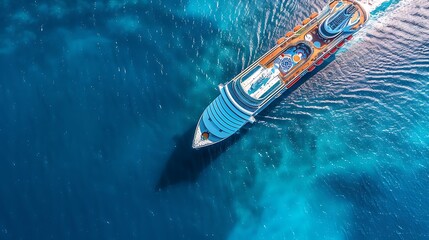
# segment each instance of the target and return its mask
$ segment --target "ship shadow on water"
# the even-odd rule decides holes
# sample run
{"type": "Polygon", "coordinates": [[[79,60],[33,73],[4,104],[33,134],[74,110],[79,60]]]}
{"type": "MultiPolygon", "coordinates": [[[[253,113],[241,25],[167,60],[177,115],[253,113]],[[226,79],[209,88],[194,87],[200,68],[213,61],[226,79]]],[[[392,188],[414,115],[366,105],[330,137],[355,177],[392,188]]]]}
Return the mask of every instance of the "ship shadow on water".
{"type": "Polygon", "coordinates": [[[247,132],[246,128],[241,129],[238,134],[235,134],[229,138],[217,144],[199,149],[193,149],[191,145],[194,136],[195,126],[191,126],[185,133],[174,138],[175,144],[174,150],[169,157],[161,173],[158,181],[154,189],[159,191],[171,186],[182,183],[192,183],[196,182],[201,172],[206,168],[231,146],[243,136],[247,132]]]}
{"type": "MultiPolygon", "coordinates": [[[[235,134],[229,138],[215,145],[196,150],[192,148],[192,141],[194,136],[195,126],[190,126],[182,135],[174,137],[175,146],[165,165],[155,186],[155,190],[160,191],[174,185],[182,183],[192,183],[196,182],[201,172],[205,169],[231,146],[245,135],[251,125],[247,125],[240,130],[238,134],[235,134]]],[[[324,63],[305,76],[289,90],[276,100],[261,113],[272,110],[273,107],[286,98],[295,90],[325,67],[330,63],[335,60],[335,54],[331,57],[323,62],[324,63]]],[[[197,118],[195,123],[197,123],[197,118]]]]}

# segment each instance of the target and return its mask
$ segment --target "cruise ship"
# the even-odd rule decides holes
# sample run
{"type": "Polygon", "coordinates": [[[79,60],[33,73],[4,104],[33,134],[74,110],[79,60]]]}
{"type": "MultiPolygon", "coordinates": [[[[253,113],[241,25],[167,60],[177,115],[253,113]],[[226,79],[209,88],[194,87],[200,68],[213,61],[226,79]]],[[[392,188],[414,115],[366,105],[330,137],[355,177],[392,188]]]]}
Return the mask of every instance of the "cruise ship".
{"type": "Polygon", "coordinates": [[[306,74],[312,71],[337,52],[347,41],[351,40],[353,35],[363,27],[369,18],[369,12],[365,3],[352,0],[333,0],[318,13],[313,13],[299,25],[295,26],[293,31],[288,32],[278,40],[276,45],[255,62],[227,83],[219,85],[220,95],[205,109],[198,122],[194,135],[192,147],[196,149],[215,144],[233,135],[246,124],[255,122],[255,116],[265,108],[273,101],[299,81],[306,74]]]}

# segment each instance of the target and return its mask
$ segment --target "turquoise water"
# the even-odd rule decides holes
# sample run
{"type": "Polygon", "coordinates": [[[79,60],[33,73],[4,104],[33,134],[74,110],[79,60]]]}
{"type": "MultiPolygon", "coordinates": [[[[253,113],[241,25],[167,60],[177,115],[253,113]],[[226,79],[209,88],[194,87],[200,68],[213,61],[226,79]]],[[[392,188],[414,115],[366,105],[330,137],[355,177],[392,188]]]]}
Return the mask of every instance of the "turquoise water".
{"type": "Polygon", "coordinates": [[[230,79],[275,44],[277,39],[314,11],[321,10],[325,1],[215,1],[199,0],[177,1],[116,0],[104,1],[17,1],[1,0],[0,5],[0,66],[2,74],[0,88],[0,239],[429,239],[429,103],[429,4],[427,0],[379,1],[367,26],[330,62],[290,93],[279,99],[257,117],[257,121],[221,145],[199,151],[190,150],[194,127],[204,109],[218,94],[217,85],[230,79]]]}

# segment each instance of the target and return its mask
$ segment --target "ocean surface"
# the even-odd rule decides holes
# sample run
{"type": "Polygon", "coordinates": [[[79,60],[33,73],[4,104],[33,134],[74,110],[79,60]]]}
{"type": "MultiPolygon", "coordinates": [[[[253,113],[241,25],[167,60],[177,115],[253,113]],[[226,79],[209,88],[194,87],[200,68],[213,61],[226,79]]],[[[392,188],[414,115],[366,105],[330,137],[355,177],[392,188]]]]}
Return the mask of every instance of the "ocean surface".
{"type": "Polygon", "coordinates": [[[218,95],[217,84],[228,81],[274,45],[276,40],[313,12],[320,10],[327,2],[323,0],[104,0],[35,0],[0,0],[0,240],[69,239],[313,239],[429,239],[429,0],[375,0],[370,21],[334,58],[292,91],[281,97],[257,117],[257,121],[218,146],[197,151],[191,149],[194,128],[203,109],[218,95]]]}

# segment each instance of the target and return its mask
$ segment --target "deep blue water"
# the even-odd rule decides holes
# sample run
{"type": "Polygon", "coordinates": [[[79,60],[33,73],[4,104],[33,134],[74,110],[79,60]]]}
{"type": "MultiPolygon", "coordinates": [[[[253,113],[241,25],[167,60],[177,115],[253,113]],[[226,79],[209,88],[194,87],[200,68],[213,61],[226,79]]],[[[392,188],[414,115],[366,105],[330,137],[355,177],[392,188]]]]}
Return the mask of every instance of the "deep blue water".
{"type": "Polygon", "coordinates": [[[202,111],[218,94],[217,85],[230,79],[275,44],[275,40],[311,13],[324,7],[324,0],[249,1],[168,0],[49,1],[0,0],[0,239],[429,239],[429,2],[425,0],[395,0],[377,1],[370,22],[335,58],[293,91],[276,101],[257,118],[257,122],[219,146],[199,151],[190,150],[194,127],[202,111]]]}

